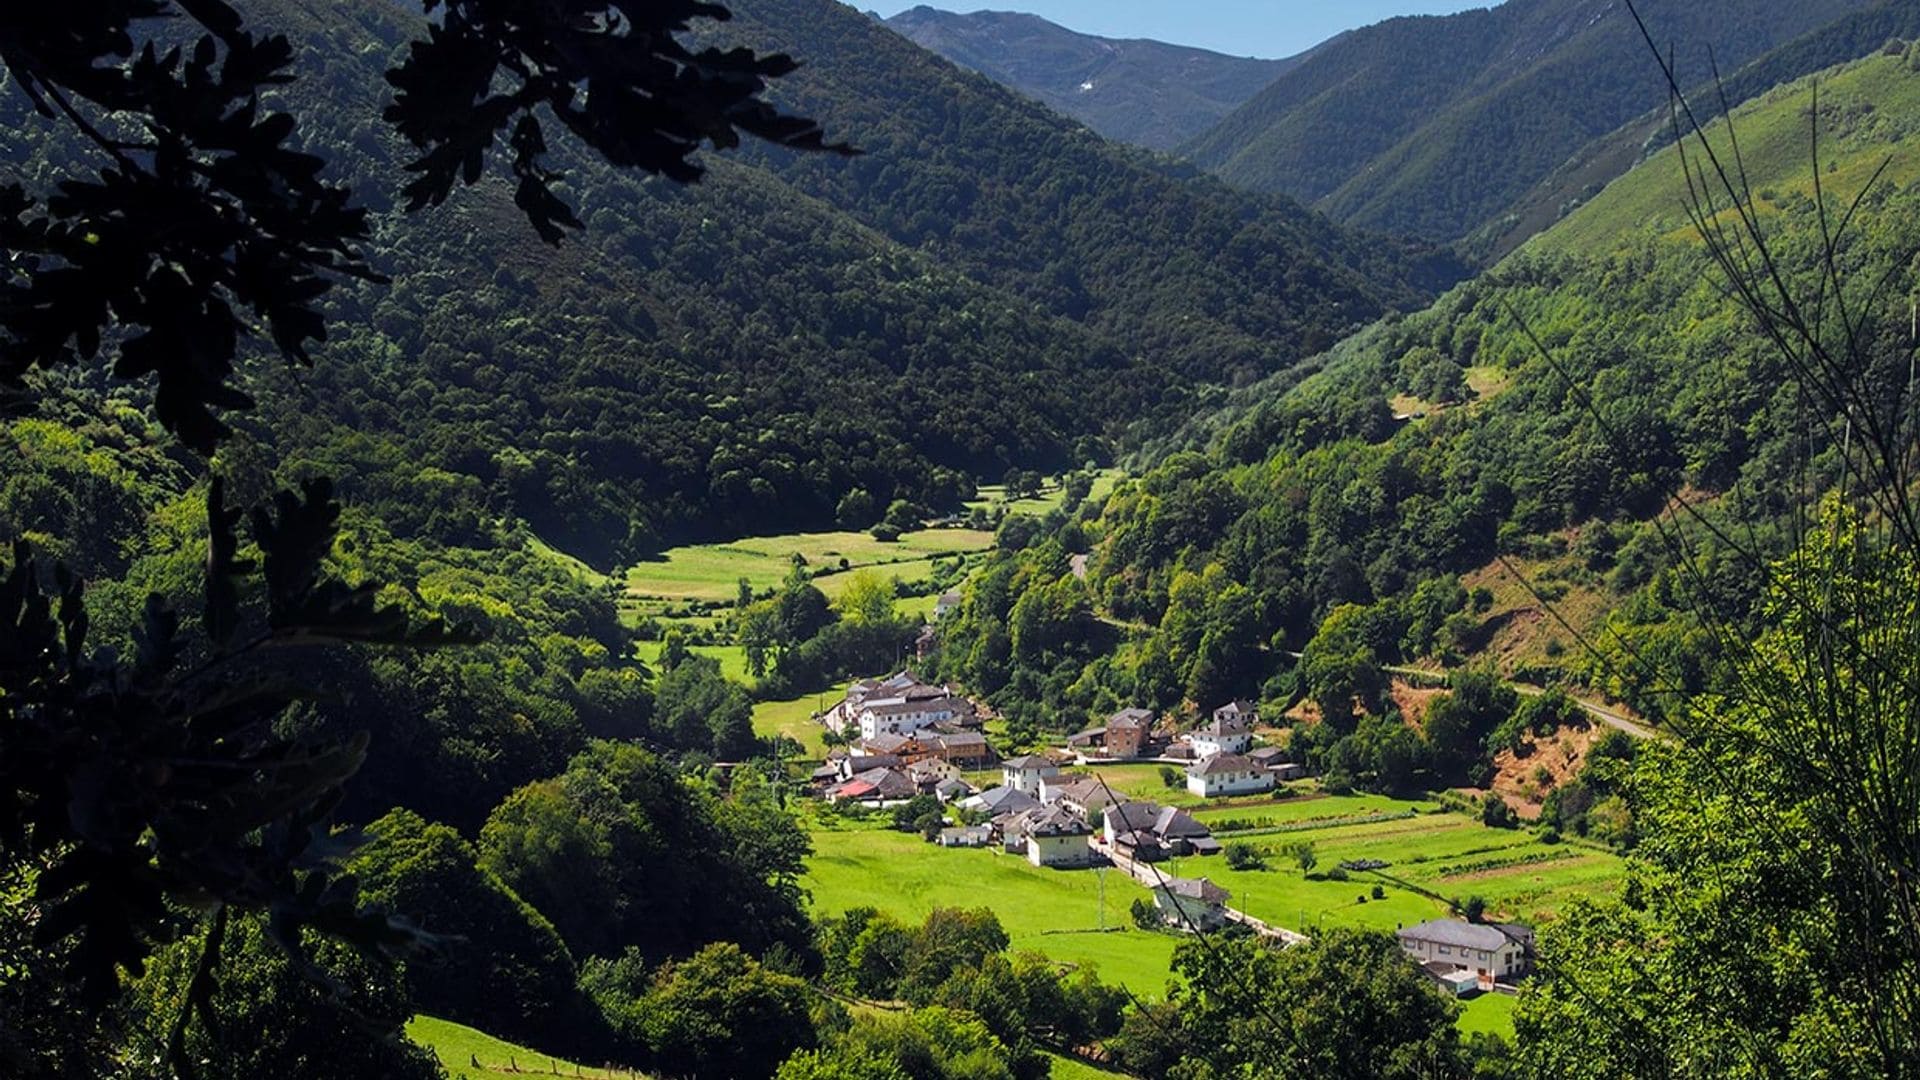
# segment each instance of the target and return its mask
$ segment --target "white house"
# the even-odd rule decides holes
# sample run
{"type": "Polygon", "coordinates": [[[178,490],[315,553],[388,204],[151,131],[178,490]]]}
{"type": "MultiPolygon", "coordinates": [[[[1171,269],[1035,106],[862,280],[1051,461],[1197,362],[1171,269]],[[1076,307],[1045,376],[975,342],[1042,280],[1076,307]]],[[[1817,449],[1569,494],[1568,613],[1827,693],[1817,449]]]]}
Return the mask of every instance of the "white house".
{"type": "Polygon", "coordinates": [[[1060,769],[1051,759],[1038,755],[1026,755],[1002,761],[1002,782],[1005,786],[1039,798],[1044,782],[1059,776],[1060,769]]]}
{"type": "Polygon", "coordinates": [[[1162,879],[1152,890],[1155,905],[1167,925],[1179,929],[1199,932],[1214,929],[1227,922],[1226,903],[1231,896],[1227,890],[1202,877],[1198,879],[1174,878],[1162,879]]]}
{"type": "Polygon", "coordinates": [[[1187,787],[1191,793],[1204,797],[1260,793],[1274,790],[1277,781],[1272,771],[1243,756],[1229,753],[1222,753],[1208,757],[1187,769],[1187,787]]]}
{"type": "Polygon", "coordinates": [[[1086,867],[1095,861],[1095,853],[1089,842],[1092,830],[1083,816],[1067,807],[1055,805],[1036,808],[1027,812],[1021,825],[1025,837],[1027,858],[1036,867],[1086,867]]]}
{"type": "Polygon", "coordinates": [[[1436,919],[1397,931],[1397,937],[1404,951],[1419,963],[1431,965],[1450,965],[1473,972],[1483,985],[1522,974],[1528,970],[1534,942],[1533,930],[1521,924],[1481,924],[1452,919],[1436,919]]]}
{"type": "Polygon", "coordinates": [[[1215,710],[1207,724],[1189,734],[1188,740],[1197,757],[1204,758],[1219,754],[1243,754],[1250,748],[1252,743],[1251,731],[1254,714],[1250,706],[1235,702],[1215,710]]]}

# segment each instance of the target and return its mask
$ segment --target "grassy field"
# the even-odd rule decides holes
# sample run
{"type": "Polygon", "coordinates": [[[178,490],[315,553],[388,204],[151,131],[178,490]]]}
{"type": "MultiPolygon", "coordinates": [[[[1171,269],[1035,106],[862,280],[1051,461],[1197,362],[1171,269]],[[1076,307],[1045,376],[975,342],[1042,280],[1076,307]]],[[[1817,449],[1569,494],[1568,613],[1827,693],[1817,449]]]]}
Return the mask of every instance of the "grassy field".
{"type": "MultiPolygon", "coordinates": [[[[1620,879],[1621,859],[1609,852],[1568,843],[1546,844],[1528,831],[1492,829],[1432,804],[1356,795],[1311,797],[1198,810],[1196,817],[1223,829],[1222,841],[1247,843],[1265,856],[1266,869],[1231,871],[1221,857],[1176,859],[1163,867],[1170,876],[1208,877],[1232,892],[1232,906],[1277,925],[1308,930],[1345,926],[1387,931],[1449,914],[1444,898],[1485,897],[1490,913],[1536,924],[1552,919],[1573,897],[1607,895],[1620,879]],[[1375,858],[1390,863],[1382,872],[1350,871],[1345,881],[1327,877],[1341,861],[1375,858]],[[1285,850],[1302,841],[1312,842],[1317,860],[1312,879],[1285,850]]],[[[1013,856],[932,847],[909,835],[862,825],[815,828],[807,884],[817,911],[830,913],[868,904],[909,920],[921,918],[935,905],[988,906],[1000,917],[1017,949],[1033,949],[1065,963],[1094,963],[1104,976],[1143,997],[1163,994],[1174,938],[1137,931],[1090,933],[1099,924],[1098,880],[1089,872],[1039,870],[1013,856]]],[[[1512,999],[1486,995],[1465,1003],[1462,1029],[1511,1033],[1512,999]]],[[[1128,926],[1127,907],[1147,890],[1117,871],[1107,873],[1105,906],[1107,926],[1128,926]]]]}
{"type": "Polygon", "coordinates": [[[1007,929],[1014,950],[1034,950],[1063,963],[1096,966],[1102,977],[1145,997],[1163,997],[1175,937],[1133,929],[1127,909],[1134,899],[1147,897],[1147,891],[1120,871],[1105,871],[1105,933],[1100,933],[1100,877],[1090,871],[1042,870],[1015,856],[972,850],[941,849],[912,835],[865,825],[816,826],[812,835],[815,849],[804,881],[818,913],[830,914],[869,905],[908,920],[920,920],[935,906],[990,907],[1007,929]]]}
{"type": "MultiPolygon", "coordinates": [[[[730,645],[693,645],[688,647],[692,653],[713,658],[719,662],[723,676],[749,687],[755,683],[748,671],[744,647],[730,645]]],[[[637,642],[635,647],[637,656],[656,670],[660,654],[665,644],[661,640],[637,642]]]]}
{"type": "MultiPolygon", "coordinates": [[[[996,507],[1004,507],[1008,512],[1042,516],[1064,505],[1065,495],[1063,487],[1055,485],[1044,488],[1039,495],[1008,501],[1004,485],[986,485],[978,487],[976,498],[966,504],[971,509],[991,510],[996,507]]],[[[1097,472],[1088,501],[1097,501],[1108,495],[1125,475],[1122,469],[1107,469],[1097,472]]]]}
{"type": "Polygon", "coordinates": [[[1423,893],[1459,900],[1475,894],[1486,899],[1490,913],[1532,923],[1550,920],[1573,897],[1605,895],[1618,882],[1622,861],[1610,852],[1567,843],[1545,844],[1529,831],[1491,829],[1466,816],[1368,795],[1301,800],[1263,808],[1197,812],[1203,822],[1257,817],[1261,826],[1288,830],[1221,836],[1222,841],[1247,843],[1266,858],[1267,869],[1233,871],[1220,860],[1206,860],[1204,872],[1192,859],[1179,871],[1191,876],[1203,872],[1234,894],[1233,906],[1279,925],[1304,928],[1339,925],[1388,930],[1447,914],[1447,905],[1423,893]],[[1383,871],[1353,871],[1345,882],[1325,876],[1343,861],[1379,859],[1389,864],[1383,871]],[[1314,881],[1286,851],[1303,841],[1312,842],[1317,860],[1314,881]],[[1420,811],[1411,817],[1386,817],[1397,809],[1420,811]],[[1370,895],[1374,884],[1383,886],[1383,899],[1370,895]]]}
{"type": "MultiPolygon", "coordinates": [[[[1828,197],[1844,204],[1862,190],[1884,160],[1889,164],[1882,183],[1899,185],[1920,177],[1920,151],[1904,118],[1920,113],[1920,75],[1908,70],[1903,58],[1874,55],[1819,75],[1821,183],[1828,197]]],[[[1614,250],[1651,231],[1693,243],[1695,235],[1685,216],[1687,185],[1676,148],[1668,147],[1611,184],[1581,208],[1527,245],[1535,250],[1592,254],[1614,250]]],[[[1763,218],[1773,215],[1788,197],[1813,195],[1814,178],[1809,149],[1813,80],[1803,80],[1737,107],[1733,114],[1742,165],[1763,218]]],[[[1731,144],[1723,121],[1708,125],[1708,139],[1724,160],[1731,160],[1731,144]]],[[[1698,153],[1698,146],[1690,139],[1689,155],[1698,153]]]]}
{"type": "Polygon", "coordinates": [[[453,1080],[500,1080],[535,1073],[604,1080],[642,1077],[641,1073],[575,1064],[489,1036],[477,1030],[445,1020],[422,1015],[413,1018],[405,1027],[408,1039],[432,1051],[453,1080]],[[481,1064],[478,1069],[471,1064],[476,1059],[481,1064]]]}
{"type": "Polygon", "coordinates": [[[800,743],[812,759],[823,759],[828,751],[823,741],[824,728],[811,718],[815,711],[832,706],[845,693],[843,689],[823,695],[809,695],[792,700],[757,702],[753,712],[753,727],[756,735],[763,737],[785,735],[800,743]]]}
{"type": "Polygon", "coordinates": [[[1496,1034],[1511,1040],[1513,1036],[1513,1015],[1517,1000],[1514,996],[1495,993],[1483,993],[1461,1001],[1463,1011],[1457,1023],[1459,1030],[1465,1034],[1484,1032],[1496,1034]]]}
{"type": "MultiPolygon", "coordinates": [[[[872,566],[910,580],[923,580],[931,569],[931,558],[985,550],[993,544],[990,533],[961,529],[938,529],[906,533],[895,543],[883,543],[862,532],[805,533],[743,539],[723,544],[694,545],[669,550],[660,559],[643,562],[629,571],[625,587],[631,596],[679,601],[730,602],[736,595],[740,578],[746,578],[757,592],[775,588],[789,573],[795,553],[803,556],[815,568],[836,566],[844,557],[851,568],[872,566]]],[[[819,586],[831,596],[836,582],[843,585],[847,575],[837,573],[820,578],[819,586]]]]}

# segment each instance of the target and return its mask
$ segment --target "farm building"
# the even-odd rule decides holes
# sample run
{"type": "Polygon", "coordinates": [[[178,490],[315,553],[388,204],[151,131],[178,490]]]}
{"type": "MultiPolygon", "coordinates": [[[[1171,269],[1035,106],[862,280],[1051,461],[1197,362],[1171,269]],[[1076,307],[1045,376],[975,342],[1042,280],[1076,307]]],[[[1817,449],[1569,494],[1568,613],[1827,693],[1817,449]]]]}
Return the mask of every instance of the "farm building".
{"type": "Polygon", "coordinates": [[[1107,807],[1103,815],[1104,839],[1110,850],[1124,857],[1152,863],[1173,856],[1216,854],[1222,849],[1205,825],[1183,810],[1140,800],[1107,807]]]}

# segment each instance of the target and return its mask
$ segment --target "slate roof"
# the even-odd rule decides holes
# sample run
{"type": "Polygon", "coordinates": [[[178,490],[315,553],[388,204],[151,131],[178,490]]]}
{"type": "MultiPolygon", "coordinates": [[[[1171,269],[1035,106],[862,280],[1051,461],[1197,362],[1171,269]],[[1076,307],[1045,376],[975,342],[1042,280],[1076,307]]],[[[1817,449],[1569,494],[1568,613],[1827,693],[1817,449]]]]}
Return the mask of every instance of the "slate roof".
{"type": "Polygon", "coordinates": [[[941,746],[950,750],[963,747],[984,747],[987,743],[986,737],[982,733],[966,731],[942,734],[936,737],[935,741],[941,746]]]}
{"type": "Polygon", "coordinates": [[[1234,736],[1248,734],[1250,727],[1245,717],[1237,714],[1224,714],[1217,711],[1205,725],[1197,729],[1196,733],[1218,737],[1234,736]]]}
{"type": "Polygon", "coordinates": [[[1083,816],[1065,806],[1051,805],[1031,809],[1022,814],[1022,831],[1025,835],[1047,837],[1088,835],[1093,831],[1083,816]]]}
{"type": "Polygon", "coordinates": [[[964,798],[974,793],[974,789],[964,781],[956,778],[950,778],[937,782],[934,789],[936,795],[950,801],[957,798],[964,798]]]}
{"type": "Polygon", "coordinates": [[[1187,768],[1188,775],[1202,777],[1235,772],[1260,772],[1265,767],[1244,756],[1235,754],[1218,754],[1187,768]]]}
{"type": "Polygon", "coordinates": [[[1196,840],[1211,837],[1208,828],[1184,810],[1173,807],[1163,807],[1151,802],[1140,801],[1122,803],[1107,807],[1103,816],[1105,825],[1113,829],[1117,836],[1138,832],[1164,839],[1181,839],[1196,840]]]}
{"type": "Polygon", "coordinates": [[[1140,728],[1151,728],[1155,714],[1149,709],[1134,707],[1118,711],[1109,718],[1107,727],[1140,728]]]}
{"type": "Polygon", "coordinates": [[[1436,919],[1397,931],[1397,937],[1402,940],[1417,941],[1490,952],[1506,947],[1514,937],[1524,941],[1531,937],[1531,929],[1518,924],[1481,924],[1452,919],[1436,919]]]}
{"type": "Polygon", "coordinates": [[[1052,760],[1040,755],[1029,754],[1005,760],[1002,764],[1004,768],[1011,768],[1017,770],[1052,768],[1058,768],[1052,760]]]}
{"type": "Polygon", "coordinates": [[[1224,904],[1232,896],[1229,891],[1204,877],[1197,879],[1175,878],[1167,880],[1162,886],[1166,891],[1182,898],[1200,900],[1209,904],[1224,904]]]}
{"type": "Polygon", "coordinates": [[[1116,801],[1123,801],[1123,797],[1113,794],[1097,777],[1085,776],[1058,783],[1050,783],[1045,792],[1049,802],[1063,800],[1090,810],[1102,808],[1116,801]]]}
{"type": "Polygon", "coordinates": [[[983,807],[995,814],[1016,813],[1039,805],[1039,801],[1029,794],[1010,787],[998,786],[981,792],[978,796],[983,807]]]}

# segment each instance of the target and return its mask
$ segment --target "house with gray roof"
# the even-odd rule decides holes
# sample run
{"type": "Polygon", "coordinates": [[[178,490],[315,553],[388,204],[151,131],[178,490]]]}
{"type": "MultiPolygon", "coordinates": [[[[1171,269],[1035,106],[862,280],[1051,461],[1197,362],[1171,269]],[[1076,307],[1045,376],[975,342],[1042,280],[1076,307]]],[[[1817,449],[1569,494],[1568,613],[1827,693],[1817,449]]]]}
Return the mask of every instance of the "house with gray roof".
{"type": "Polygon", "coordinates": [[[1178,878],[1164,878],[1154,885],[1152,891],[1155,906],[1167,926],[1192,932],[1203,932],[1217,928],[1227,922],[1226,905],[1230,892],[1203,877],[1198,879],[1178,878]]]}
{"type": "Polygon", "coordinates": [[[1476,923],[1455,919],[1437,919],[1397,930],[1396,935],[1404,952],[1422,965],[1443,964],[1475,972],[1483,986],[1522,975],[1530,969],[1534,946],[1534,934],[1531,928],[1514,923],[1476,923]]]}
{"type": "Polygon", "coordinates": [[[1269,792],[1275,788],[1277,781],[1272,771],[1242,755],[1230,753],[1221,753],[1206,757],[1186,769],[1186,782],[1189,792],[1204,797],[1211,797],[1269,792]]]}
{"type": "Polygon", "coordinates": [[[1040,805],[1038,798],[1017,789],[1003,785],[985,790],[976,795],[963,799],[960,805],[962,809],[983,811],[994,816],[1019,813],[1040,805]]]}
{"type": "Polygon", "coordinates": [[[1205,825],[1183,810],[1144,801],[1122,803],[1107,807],[1102,816],[1104,839],[1109,849],[1117,854],[1140,861],[1153,862],[1175,856],[1216,854],[1222,847],[1205,825]]]}
{"type": "Polygon", "coordinates": [[[1016,825],[1005,830],[1025,837],[1025,855],[1034,866],[1072,868],[1091,866],[1097,857],[1089,842],[1093,830],[1083,815],[1066,806],[1055,804],[1035,807],[1022,814],[1016,825]]]}
{"type": "Polygon", "coordinates": [[[1059,766],[1052,760],[1043,756],[1030,754],[1004,760],[1002,764],[1003,785],[1025,792],[1036,797],[1040,795],[1043,782],[1060,774],[1059,766]]]}
{"type": "Polygon", "coordinates": [[[1252,742],[1252,723],[1255,716],[1250,705],[1242,710],[1243,703],[1235,702],[1215,710],[1208,722],[1188,735],[1188,741],[1197,757],[1203,758],[1218,754],[1241,754],[1250,749],[1252,742]]]}

